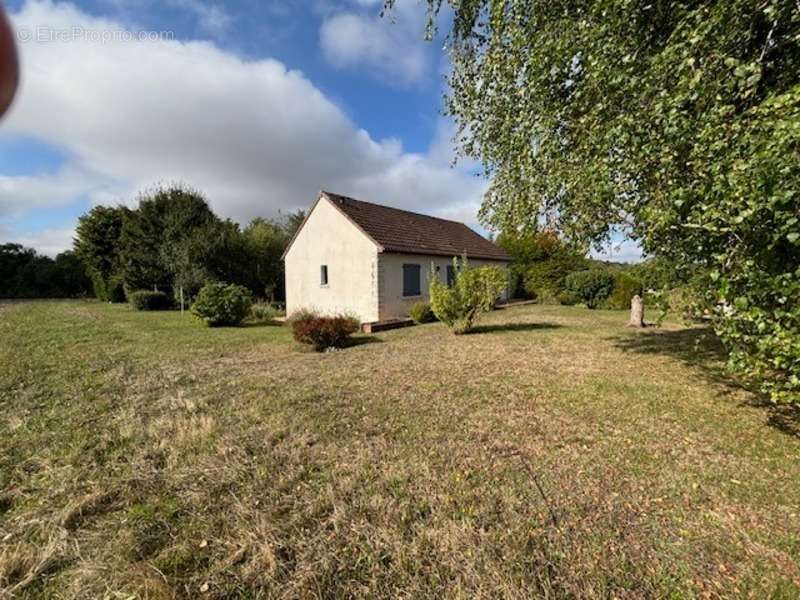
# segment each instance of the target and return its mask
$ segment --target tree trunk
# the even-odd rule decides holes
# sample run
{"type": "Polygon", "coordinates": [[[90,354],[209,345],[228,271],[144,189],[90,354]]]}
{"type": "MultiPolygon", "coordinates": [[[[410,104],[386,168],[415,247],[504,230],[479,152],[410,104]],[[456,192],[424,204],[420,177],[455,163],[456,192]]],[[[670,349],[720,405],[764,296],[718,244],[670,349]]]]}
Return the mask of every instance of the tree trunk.
{"type": "Polygon", "coordinates": [[[632,298],[631,303],[630,319],[628,325],[630,327],[641,328],[645,328],[644,315],[644,306],[642,298],[637,294],[632,298]]]}

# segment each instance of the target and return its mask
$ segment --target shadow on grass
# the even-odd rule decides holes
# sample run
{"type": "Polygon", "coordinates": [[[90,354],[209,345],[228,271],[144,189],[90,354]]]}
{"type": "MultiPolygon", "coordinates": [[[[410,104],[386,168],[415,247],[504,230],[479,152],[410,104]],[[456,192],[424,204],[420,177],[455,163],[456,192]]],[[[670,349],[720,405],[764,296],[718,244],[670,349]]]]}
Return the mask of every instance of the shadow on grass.
{"type": "Polygon", "coordinates": [[[278,327],[283,327],[284,323],[276,321],[247,321],[242,324],[243,327],[248,328],[271,327],[277,328],[278,327]]]}
{"type": "Polygon", "coordinates": [[[680,360],[687,365],[698,369],[705,378],[711,382],[721,385],[729,390],[748,389],[730,376],[726,369],[727,352],[712,329],[704,327],[694,327],[686,329],[674,330],[648,329],[644,331],[638,331],[612,338],[613,345],[626,352],[651,355],[655,354],[671,356],[680,360]]]}
{"type": "Polygon", "coordinates": [[[788,435],[795,437],[800,438],[800,406],[794,405],[777,405],[764,398],[760,397],[747,403],[748,405],[764,409],[768,414],[768,424],[778,430],[788,435]]]}
{"type": "Polygon", "coordinates": [[[478,325],[468,332],[468,335],[499,332],[519,332],[561,328],[564,325],[544,322],[546,323],[516,323],[496,324],[478,325]]]}
{"type": "Polygon", "coordinates": [[[382,343],[384,341],[374,336],[363,335],[349,338],[347,344],[343,347],[347,348],[370,344],[377,343],[382,343]]]}
{"type": "Polygon", "coordinates": [[[721,386],[729,392],[740,390],[748,391],[753,395],[741,405],[763,408],[768,414],[767,423],[782,432],[800,438],[800,407],[774,404],[754,389],[735,379],[726,369],[727,351],[712,329],[704,327],[693,327],[680,330],[650,330],[612,338],[612,343],[623,351],[632,353],[665,355],[675,357],[687,365],[696,368],[708,381],[721,386]]]}

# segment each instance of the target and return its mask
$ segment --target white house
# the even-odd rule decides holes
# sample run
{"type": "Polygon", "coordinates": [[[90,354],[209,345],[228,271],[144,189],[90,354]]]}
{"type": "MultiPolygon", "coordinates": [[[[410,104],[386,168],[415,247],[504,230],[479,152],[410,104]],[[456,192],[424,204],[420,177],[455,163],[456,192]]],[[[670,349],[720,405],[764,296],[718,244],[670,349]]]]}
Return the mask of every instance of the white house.
{"type": "Polygon", "coordinates": [[[452,258],[466,255],[471,266],[493,265],[506,267],[510,259],[507,253],[462,223],[370,203],[322,191],[284,253],[286,280],[286,306],[288,315],[299,309],[309,309],[329,314],[346,313],[356,316],[365,324],[406,318],[410,305],[428,298],[428,279],[432,269],[444,281],[452,277],[452,258]]]}

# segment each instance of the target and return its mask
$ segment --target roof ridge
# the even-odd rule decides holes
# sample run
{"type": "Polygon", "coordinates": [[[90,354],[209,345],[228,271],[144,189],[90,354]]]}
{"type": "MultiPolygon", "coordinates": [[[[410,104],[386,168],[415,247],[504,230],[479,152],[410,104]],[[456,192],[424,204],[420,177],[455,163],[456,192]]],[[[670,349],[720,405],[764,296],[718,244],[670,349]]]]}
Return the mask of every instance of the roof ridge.
{"type": "Polygon", "coordinates": [[[321,189],[318,199],[325,199],[378,246],[380,252],[404,252],[446,255],[465,254],[470,257],[509,261],[510,257],[507,252],[463,222],[452,220],[365,201],[321,189]]]}
{"type": "Polygon", "coordinates": [[[458,224],[468,228],[471,230],[463,221],[459,221],[452,219],[448,219],[423,213],[412,211],[391,206],[363,200],[349,196],[332,192],[326,190],[322,190],[322,193],[329,197],[333,196],[364,204],[375,206],[382,208],[410,214],[426,218],[458,224]]]}

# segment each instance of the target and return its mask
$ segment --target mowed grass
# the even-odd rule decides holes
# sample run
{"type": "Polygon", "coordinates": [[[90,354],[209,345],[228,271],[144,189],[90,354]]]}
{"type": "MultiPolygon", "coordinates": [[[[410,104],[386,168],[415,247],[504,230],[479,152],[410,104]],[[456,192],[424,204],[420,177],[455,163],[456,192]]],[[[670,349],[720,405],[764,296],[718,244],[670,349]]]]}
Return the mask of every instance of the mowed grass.
{"type": "Polygon", "coordinates": [[[136,313],[127,308],[86,301],[0,304],[0,595],[25,598],[568,597],[711,597],[794,598],[800,595],[800,442],[796,412],[769,408],[725,377],[718,347],[709,332],[672,325],[640,332],[625,329],[626,314],[573,307],[525,306],[491,313],[476,334],[457,337],[438,324],[381,333],[339,353],[317,354],[299,351],[285,326],[209,329],[179,313],[136,313]]]}

